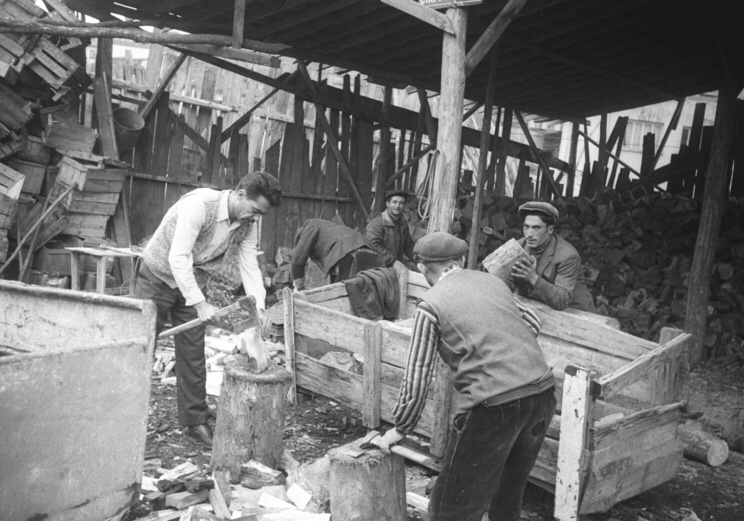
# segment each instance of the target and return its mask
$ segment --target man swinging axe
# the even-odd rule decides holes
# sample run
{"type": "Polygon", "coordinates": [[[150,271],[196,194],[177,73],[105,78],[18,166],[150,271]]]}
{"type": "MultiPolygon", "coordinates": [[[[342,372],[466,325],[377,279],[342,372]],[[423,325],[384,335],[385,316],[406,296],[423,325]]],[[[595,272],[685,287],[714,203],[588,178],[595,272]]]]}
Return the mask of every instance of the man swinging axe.
{"type": "Polygon", "coordinates": [[[428,512],[432,521],[479,521],[488,507],[490,521],[519,520],[524,486],[537,457],[556,405],[553,375],[535,338],[540,326],[537,316],[514,299],[507,285],[499,278],[487,273],[463,269],[462,262],[469,249],[466,242],[442,231],[424,237],[417,242],[414,249],[419,270],[432,288],[425,293],[416,310],[406,371],[394,412],[394,428],[385,433],[378,446],[386,453],[412,431],[420,418],[433,372],[436,351],[451,369],[455,395],[456,414],[442,463],[442,470],[432,491],[428,512]]]}

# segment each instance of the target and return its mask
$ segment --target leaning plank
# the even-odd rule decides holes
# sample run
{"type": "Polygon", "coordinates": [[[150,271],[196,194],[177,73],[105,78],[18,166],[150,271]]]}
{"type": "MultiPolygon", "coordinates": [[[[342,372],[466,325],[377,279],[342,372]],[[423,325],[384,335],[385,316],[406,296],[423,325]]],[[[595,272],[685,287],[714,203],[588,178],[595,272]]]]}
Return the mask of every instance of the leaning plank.
{"type": "Polygon", "coordinates": [[[510,0],[507,5],[503,8],[467,53],[465,60],[465,73],[467,77],[488,53],[501,36],[518,14],[525,4],[527,0],[510,0]]]}
{"type": "Polygon", "coordinates": [[[561,417],[561,432],[557,463],[556,495],[554,513],[555,518],[561,521],[577,520],[581,496],[588,422],[591,417],[591,401],[590,388],[591,378],[589,372],[585,369],[570,365],[566,370],[565,375],[563,395],[563,409],[561,417]]]}
{"type": "Polygon", "coordinates": [[[669,342],[616,371],[599,379],[597,383],[601,386],[602,396],[606,398],[612,396],[637,381],[642,379],[662,365],[673,361],[684,355],[690,343],[691,335],[683,334],[669,342]]]}
{"type": "Polygon", "coordinates": [[[284,317],[284,341],[286,348],[286,367],[290,372],[292,379],[289,395],[289,400],[292,405],[297,404],[296,389],[297,384],[296,365],[295,327],[294,299],[290,288],[284,288],[283,293],[284,317]]]}

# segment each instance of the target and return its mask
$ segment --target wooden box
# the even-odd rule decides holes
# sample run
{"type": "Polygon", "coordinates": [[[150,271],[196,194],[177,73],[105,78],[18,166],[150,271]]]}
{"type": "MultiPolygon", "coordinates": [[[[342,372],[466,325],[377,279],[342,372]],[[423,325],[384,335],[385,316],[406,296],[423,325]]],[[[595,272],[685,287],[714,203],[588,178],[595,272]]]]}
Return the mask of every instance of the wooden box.
{"type": "Polygon", "coordinates": [[[7,230],[3,229],[0,229],[0,264],[4,263],[7,258],[8,249],[9,245],[7,237],[7,230]]]}
{"type": "Polygon", "coordinates": [[[17,199],[8,196],[0,192],[0,230],[6,230],[10,228],[15,219],[18,203],[17,199]]]}
{"type": "Polygon", "coordinates": [[[156,310],[152,302],[0,281],[0,442],[0,503],[5,521],[22,521],[30,519],[60,519],[95,521],[123,516],[139,498],[146,441],[156,310]]]}
{"type": "Polygon", "coordinates": [[[40,137],[32,136],[27,136],[25,140],[25,146],[22,150],[18,152],[17,156],[21,159],[39,164],[47,165],[51,162],[52,149],[45,145],[40,137]]]}
{"type": "Polygon", "coordinates": [[[22,192],[25,181],[25,176],[19,172],[7,165],[0,163],[0,192],[12,199],[17,200],[22,192]]]}
{"type": "Polygon", "coordinates": [[[67,150],[75,152],[81,152],[85,154],[92,154],[95,143],[98,135],[96,130],[80,125],[65,121],[51,120],[48,124],[43,139],[45,146],[60,150],[67,150]]]}
{"type": "MultiPolygon", "coordinates": [[[[676,433],[686,366],[683,362],[690,336],[676,330],[663,330],[662,345],[626,334],[613,327],[614,319],[575,310],[557,311],[539,303],[524,299],[538,314],[544,326],[538,339],[558,383],[558,409],[529,479],[555,494],[555,517],[560,520],[576,519],[581,514],[606,511],[614,504],[673,478],[681,460],[683,450],[676,433]]],[[[409,273],[404,291],[403,322],[374,322],[353,316],[343,282],[295,294],[285,290],[283,317],[272,311],[274,322],[284,320],[285,342],[297,385],[361,411],[365,426],[376,429],[381,419],[390,422],[407,361],[415,303],[429,287],[421,274],[409,273]],[[365,364],[362,376],[321,362],[319,358],[330,350],[359,354],[374,363],[365,364]]],[[[449,403],[450,390],[445,366],[440,363],[416,432],[431,439],[430,453],[434,459],[443,456],[453,415],[449,403]]]]}
{"type": "Polygon", "coordinates": [[[13,157],[7,161],[8,166],[25,176],[22,191],[24,193],[32,195],[40,193],[43,185],[47,166],[45,165],[23,160],[13,157]]]}

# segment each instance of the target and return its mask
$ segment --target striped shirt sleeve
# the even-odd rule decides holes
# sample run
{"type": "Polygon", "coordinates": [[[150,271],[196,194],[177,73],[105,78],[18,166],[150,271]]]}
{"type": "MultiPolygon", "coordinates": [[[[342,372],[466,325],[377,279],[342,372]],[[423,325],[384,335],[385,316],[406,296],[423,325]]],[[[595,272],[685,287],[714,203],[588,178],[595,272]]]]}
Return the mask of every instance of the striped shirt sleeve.
{"type": "Polygon", "coordinates": [[[425,303],[420,301],[415,314],[408,358],[405,375],[400,391],[398,401],[393,412],[393,418],[397,431],[408,435],[414,428],[419,420],[426,402],[427,392],[433,376],[434,367],[439,339],[439,324],[435,312],[425,303]]]}

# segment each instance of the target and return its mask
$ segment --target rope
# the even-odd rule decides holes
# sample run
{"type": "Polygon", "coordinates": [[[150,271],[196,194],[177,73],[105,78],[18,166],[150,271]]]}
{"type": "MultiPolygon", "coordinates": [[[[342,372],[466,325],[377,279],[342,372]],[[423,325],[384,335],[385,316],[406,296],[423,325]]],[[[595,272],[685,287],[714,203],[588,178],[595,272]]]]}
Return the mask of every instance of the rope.
{"type": "Polygon", "coordinates": [[[418,201],[418,207],[417,209],[419,217],[422,220],[428,219],[430,211],[430,201],[433,195],[433,183],[431,182],[432,176],[432,172],[436,171],[437,160],[440,152],[437,148],[429,154],[428,167],[423,182],[420,184],[416,194],[418,201]]]}

